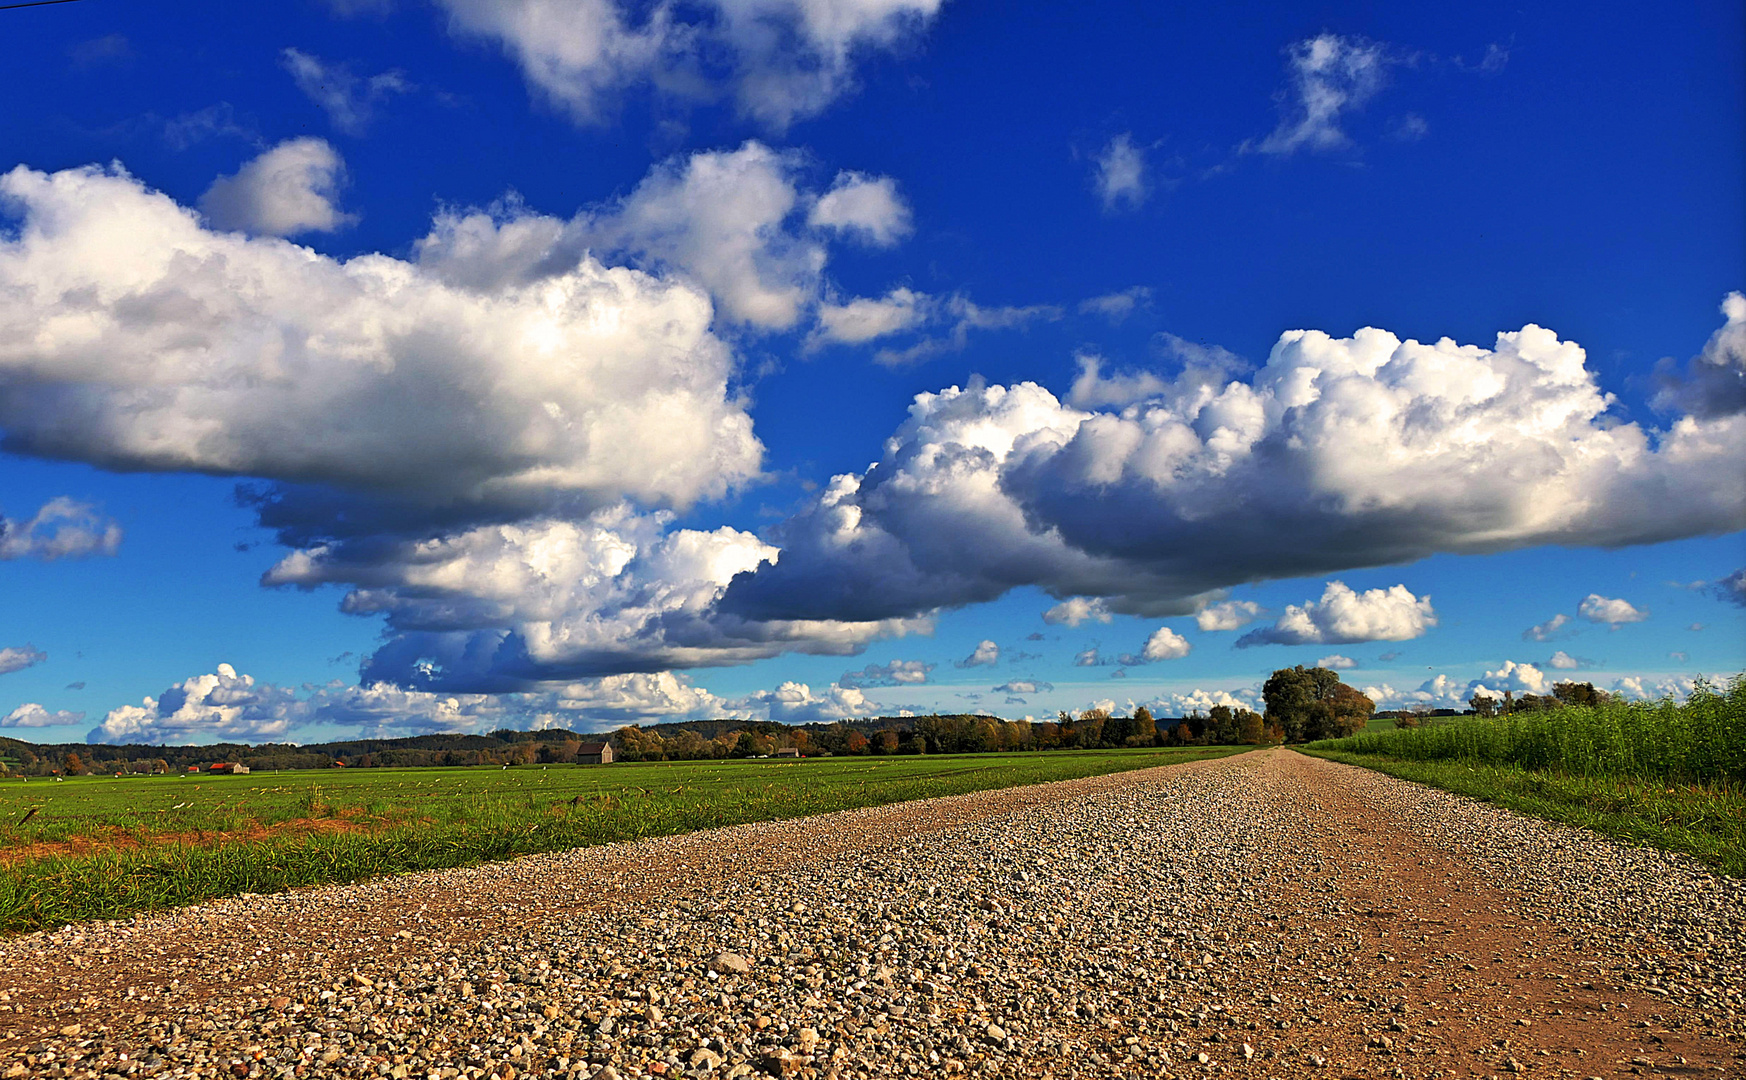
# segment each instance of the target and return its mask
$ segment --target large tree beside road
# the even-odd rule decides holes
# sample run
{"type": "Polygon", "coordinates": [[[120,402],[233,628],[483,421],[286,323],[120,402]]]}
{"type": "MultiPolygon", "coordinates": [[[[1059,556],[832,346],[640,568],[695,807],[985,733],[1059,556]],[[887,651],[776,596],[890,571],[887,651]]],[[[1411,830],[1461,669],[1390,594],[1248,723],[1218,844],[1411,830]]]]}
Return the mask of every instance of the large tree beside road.
{"type": "Polygon", "coordinates": [[[1266,723],[1281,728],[1287,742],[1304,742],[1353,734],[1365,727],[1376,707],[1369,697],[1342,682],[1335,671],[1324,668],[1308,668],[1299,666],[1274,671],[1263,686],[1266,723]]]}

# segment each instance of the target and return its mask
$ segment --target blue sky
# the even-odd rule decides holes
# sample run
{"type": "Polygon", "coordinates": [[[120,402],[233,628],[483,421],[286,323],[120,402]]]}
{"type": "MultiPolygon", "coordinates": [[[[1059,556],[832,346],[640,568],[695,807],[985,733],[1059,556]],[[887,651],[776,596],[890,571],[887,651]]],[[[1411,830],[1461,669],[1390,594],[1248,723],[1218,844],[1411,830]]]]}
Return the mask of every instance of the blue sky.
{"type": "Polygon", "coordinates": [[[1245,700],[1274,667],[1326,662],[1389,708],[1543,689],[1565,677],[1651,697],[1746,668],[1746,219],[1746,80],[1738,5],[1473,5],[1438,11],[1365,5],[998,5],[959,0],[519,0],[301,0],[265,11],[197,2],[170,12],[85,0],[0,14],[9,44],[0,151],[0,729],[31,740],[266,740],[746,715],[796,721],[934,708],[1042,716],[1103,702],[1170,712],[1245,700]]]}

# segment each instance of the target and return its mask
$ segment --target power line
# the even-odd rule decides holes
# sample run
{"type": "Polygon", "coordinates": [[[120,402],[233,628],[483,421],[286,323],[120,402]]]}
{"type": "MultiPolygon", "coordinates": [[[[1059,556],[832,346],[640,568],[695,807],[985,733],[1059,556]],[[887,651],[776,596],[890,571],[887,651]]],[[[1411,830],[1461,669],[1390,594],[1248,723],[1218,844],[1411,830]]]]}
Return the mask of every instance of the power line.
{"type": "Polygon", "coordinates": [[[74,2],[77,0],[29,0],[29,2],[4,4],[0,4],[0,10],[8,10],[74,2]]]}

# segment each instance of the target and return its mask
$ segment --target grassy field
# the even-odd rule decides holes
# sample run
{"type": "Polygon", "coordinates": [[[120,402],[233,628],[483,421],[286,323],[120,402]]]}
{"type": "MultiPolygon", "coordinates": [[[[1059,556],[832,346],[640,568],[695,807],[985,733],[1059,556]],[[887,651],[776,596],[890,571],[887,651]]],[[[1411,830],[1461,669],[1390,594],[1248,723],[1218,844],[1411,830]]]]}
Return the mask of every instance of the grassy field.
{"type": "Polygon", "coordinates": [[[1246,747],[909,757],[834,758],[792,762],[757,760],[585,766],[330,771],[214,777],[96,777],[0,781],[0,931],[8,933],[195,903],[211,898],[482,862],[532,853],[924,798],[1110,773],[1230,754],[1246,747]]]}
{"type": "Polygon", "coordinates": [[[1685,702],[1611,703],[1594,708],[1572,707],[1491,719],[1464,716],[1412,729],[1367,731],[1348,738],[1311,744],[1304,751],[1475,797],[1522,812],[1579,825],[1625,840],[1689,854],[1728,874],[1746,877],[1746,677],[1734,676],[1726,689],[1701,688],[1685,702]]]}

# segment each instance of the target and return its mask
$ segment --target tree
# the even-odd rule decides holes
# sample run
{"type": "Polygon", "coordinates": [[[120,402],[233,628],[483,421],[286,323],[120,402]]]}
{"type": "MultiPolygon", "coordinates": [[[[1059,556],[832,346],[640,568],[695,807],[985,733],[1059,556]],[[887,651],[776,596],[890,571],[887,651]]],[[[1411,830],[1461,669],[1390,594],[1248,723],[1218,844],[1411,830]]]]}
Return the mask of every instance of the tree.
{"type": "Polygon", "coordinates": [[[1611,699],[1611,695],[1598,689],[1590,682],[1579,683],[1568,681],[1554,684],[1553,694],[1560,704],[1590,707],[1597,707],[1606,703],[1611,699]]]}
{"type": "Polygon", "coordinates": [[[85,771],[85,765],[76,753],[69,751],[65,756],[63,762],[63,774],[70,776],[82,775],[85,771]]]}
{"type": "Polygon", "coordinates": [[[1134,730],[1129,739],[1129,745],[1138,746],[1154,746],[1158,740],[1158,732],[1155,718],[1148,708],[1142,705],[1135,710],[1132,720],[1134,730]]]}
{"type": "Polygon", "coordinates": [[[1266,723],[1280,725],[1288,742],[1302,742],[1351,734],[1363,728],[1376,707],[1370,698],[1342,682],[1335,671],[1324,668],[1298,667],[1276,670],[1263,685],[1263,697],[1266,704],[1266,723]]]}
{"type": "Polygon", "coordinates": [[[1468,705],[1476,715],[1482,718],[1491,718],[1497,714],[1497,702],[1495,698],[1487,694],[1476,691],[1469,700],[1468,705]]]}

